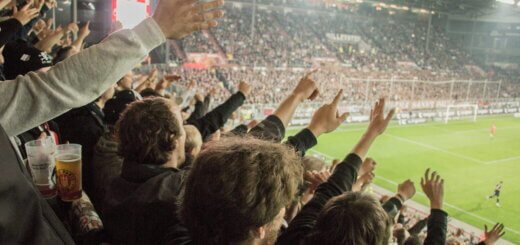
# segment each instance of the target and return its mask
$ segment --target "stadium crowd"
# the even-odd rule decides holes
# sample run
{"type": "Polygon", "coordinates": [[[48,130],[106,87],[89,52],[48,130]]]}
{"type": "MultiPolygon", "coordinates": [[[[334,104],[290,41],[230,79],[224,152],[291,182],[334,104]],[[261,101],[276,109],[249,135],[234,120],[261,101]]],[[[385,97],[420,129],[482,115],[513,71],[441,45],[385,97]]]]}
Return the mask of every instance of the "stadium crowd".
{"type": "MultiPolygon", "coordinates": [[[[416,183],[404,179],[392,196],[381,201],[364,191],[374,178],[377,165],[367,154],[393,118],[395,110],[386,108],[384,96],[410,98],[410,85],[390,90],[387,83],[343,82],[355,74],[347,72],[313,72],[265,70],[178,70],[163,71],[158,69],[136,76],[131,72],[154,49],[168,40],[182,40],[185,49],[211,52],[208,44],[196,44],[208,33],[222,39],[227,28],[237,33],[226,42],[220,42],[226,51],[233,50],[238,61],[253,64],[308,64],[310,57],[332,54],[316,35],[316,30],[308,29],[297,14],[284,16],[259,14],[255,49],[250,49],[248,35],[240,31],[247,29],[247,12],[228,11],[228,15],[245,19],[223,18],[222,1],[160,0],[154,14],[132,29],[116,31],[99,44],[83,49],[85,39],[89,34],[89,22],[79,26],[73,23],[61,28],[53,28],[45,13],[57,5],[54,0],[31,0],[18,6],[16,1],[0,1],[7,14],[0,24],[0,39],[4,57],[0,90],[6,96],[0,102],[0,171],[3,175],[0,181],[0,241],[4,244],[68,244],[84,242],[84,237],[72,236],[53,210],[57,206],[42,197],[33,183],[23,160],[27,158],[25,142],[50,137],[58,144],[75,143],[82,145],[82,182],[85,195],[89,196],[104,225],[88,242],[125,244],[446,244],[448,236],[448,215],[444,209],[444,181],[437,171],[427,169],[418,184],[430,202],[430,214],[408,229],[402,206],[416,194],[416,183]],[[373,102],[369,124],[356,145],[345,147],[345,158],[328,165],[304,156],[316,144],[321,135],[332,132],[346,121],[348,113],[338,114],[338,106],[345,96],[348,101],[363,99],[373,102]],[[226,122],[247,101],[277,103],[276,108],[271,115],[258,122],[254,121],[228,129],[223,128],[226,122]],[[316,101],[323,104],[314,114],[309,124],[284,142],[286,129],[297,108],[306,101],[316,101]],[[290,23],[290,29],[266,25],[277,21],[290,23]],[[205,31],[217,26],[217,19],[224,25],[213,33],[205,31]],[[381,90],[394,91],[384,95],[381,90]]],[[[480,244],[492,245],[504,235],[504,225],[498,224],[490,229],[485,228],[480,244]]],[[[434,91],[417,86],[418,96],[442,96],[445,88],[434,91]]],[[[392,52],[404,52],[399,48],[382,52],[389,57],[419,58],[409,54],[393,56],[392,52]]],[[[379,72],[360,71],[378,78],[379,72]]],[[[316,26],[332,21],[317,19],[316,26]]]]}
{"type": "MultiPolygon", "coordinates": [[[[428,22],[417,17],[385,15],[381,13],[373,14],[357,10],[345,14],[313,10],[312,15],[307,11],[296,9],[289,11],[272,6],[253,9],[251,5],[244,4],[240,5],[229,4],[224,7],[226,15],[222,20],[220,28],[205,32],[206,39],[194,38],[185,38],[186,50],[197,53],[218,53],[210,51],[211,43],[224,53],[230,65],[241,69],[229,69],[224,72],[226,80],[233,82],[245,80],[259,87],[252,102],[257,103],[278,103],[294,84],[285,81],[294,81],[294,71],[284,71],[294,68],[329,67],[327,62],[342,64],[340,68],[324,69],[333,71],[321,73],[317,76],[329,77],[328,73],[343,74],[327,80],[327,86],[342,87],[347,79],[337,77],[359,78],[363,80],[372,79],[434,81],[443,81],[437,85],[426,83],[417,83],[412,90],[412,82],[384,93],[392,93],[398,90],[397,100],[429,99],[429,100],[462,99],[483,100],[496,97],[517,98],[520,92],[517,85],[519,73],[511,70],[506,71],[496,67],[480,66],[462,47],[462,42],[449,38],[439,26],[433,26],[430,37],[429,53],[425,51],[426,35],[428,28],[428,22]],[[455,83],[454,92],[446,82],[451,80],[462,81],[503,81],[502,92],[498,94],[498,82],[493,84],[473,83],[468,95],[467,83],[455,83]],[[345,35],[356,38],[349,41],[334,39],[331,35],[345,35]],[[252,15],[256,16],[252,29],[252,15]],[[262,67],[256,71],[251,67],[262,67]],[[258,82],[258,72],[262,75],[258,82]],[[278,89],[263,89],[274,87],[278,89]]],[[[202,70],[197,72],[190,71],[195,76],[210,77],[217,82],[221,79],[213,73],[202,70]]],[[[363,85],[359,84],[359,90],[355,91],[348,98],[364,99],[366,92],[363,85]]],[[[271,4],[270,2],[260,1],[261,4],[271,4]]],[[[291,6],[292,0],[284,3],[291,6]]],[[[331,92],[325,99],[331,98],[331,92]]],[[[185,72],[180,69],[174,72],[185,72]]],[[[354,83],[350,86],[358,86],[354,83]]]]}

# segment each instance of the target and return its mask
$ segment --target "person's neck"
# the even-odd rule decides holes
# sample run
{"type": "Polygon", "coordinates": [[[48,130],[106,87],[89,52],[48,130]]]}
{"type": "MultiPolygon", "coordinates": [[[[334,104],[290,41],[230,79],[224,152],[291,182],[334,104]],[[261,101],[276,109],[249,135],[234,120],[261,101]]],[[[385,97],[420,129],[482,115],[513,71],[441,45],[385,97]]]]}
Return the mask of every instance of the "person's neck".
{"type": "Polygon", "coordinates": [[[94,103],[101,109],[103,109],[105,105],[106,101],[102,99],[100,99],[94,103]]]}

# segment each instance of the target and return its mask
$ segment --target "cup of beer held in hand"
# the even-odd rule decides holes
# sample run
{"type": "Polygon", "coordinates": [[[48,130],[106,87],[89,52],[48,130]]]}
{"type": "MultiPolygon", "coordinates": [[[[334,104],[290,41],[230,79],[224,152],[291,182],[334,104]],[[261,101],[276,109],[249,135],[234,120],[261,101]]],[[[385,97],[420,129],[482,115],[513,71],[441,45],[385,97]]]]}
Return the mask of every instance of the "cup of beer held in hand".
{"type": "Polygon", "coordinates": [[[56,149],[56,145],[52,137],[46,137],[41,139],[30,141],[25,144],[25,149],[26,149],[28,165],[30,170],[33,181],[40,192],[44,198],[51,198],[56,196],[56,190],[55,183],[53,179],[53,173],[55,165],[53,155],[56,149]]]}
{"type": "Polygon", "coordinates": [[[82,172],[81,145],[77,144],[63,144],[56,147],[55,159],[58,193],[63,202],[70,202],[82,198],[82,172]]]}

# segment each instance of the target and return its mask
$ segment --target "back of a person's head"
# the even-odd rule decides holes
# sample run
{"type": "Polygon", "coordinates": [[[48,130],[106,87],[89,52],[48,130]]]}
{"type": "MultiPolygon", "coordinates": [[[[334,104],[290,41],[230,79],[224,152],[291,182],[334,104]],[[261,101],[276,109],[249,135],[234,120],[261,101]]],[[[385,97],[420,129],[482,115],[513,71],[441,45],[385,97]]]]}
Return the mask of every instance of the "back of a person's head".
{"type": "Polygon", "coordinates": [[[186,153],[192,155],[192,157],[194,157],[199,153],[203,143],[202,138],[202,137],[199,131],[195,126],[191,125],[184,125],[184,129],[186,133],[186,138],[185,149],[186,153]]]}
{"type": "Polygon", "coordinates": [[[161,165],[170,160],[172,153],[176,148],[176,141],[181,135],[183,131],[180,121],[173,112],[173,103],[163,98],[151,98],[131,103],[123,113],[116,127],[116,131],[119,141],[119,154],[126,160],[138,163],[157,165],[161,165]]]}
{"type": "Polygon", "coordinates": [[[409,233],[408,235],[407,232],[402,226],[401,228],[395,229],[393,232],[393,237],[397,240],[397,244],[399,245],[403,245],[407,238],[407,234],[409,237],[409,233]]]}
{"type": "Polygon", "coordinates": [[[67,47],[63,47],[59,48],[54,57],[53,62],[54,65],[66,59],[77,52],[72,46],[65,46],[67,47]]]}
{"type": "Polygon", "coordinates": [[[305,156],[303,159],[303,166],[305,171],[321,171],[325,165],[325,163],[322,159],[312,156],[305,156]]]}
{"type": "Polygon", "coordinates": [[[213,144],[198,155],[187,178],[181,206],[180,216],[190,231],[196,244],[227,244],[248,241],[258,238],[255,232],[262,227],[266,229],[264,241],[274,242],[282,223],[285,208],[296,195],[298,187],[302,181],[302,170],[300,157],[291,149],[284,145],[251,138],[238,138],[226,138],[213,144]]]}
{"type": "Polygon", "coordinates": [[[423,243],[422,239],[416,235],[408,237],[404,243],[402,244],[405,245],[422,245],[423,243]]]}
{"type": "Polygon", "coordinates": [[[151,88],[147,88],[143,90],[140,93],[143,98],[149,98],[158,97],[162,97],[158,92],[151,88]]]}
{"type": "Polygon", "coordinates": [[[379,202],[372,195],[358,192],[351,192],[336,197],[330,200],[325,206],[319,216],[313,231],[305,238],[305,245],[317,244],[328,245],[381,245],[389,243],[391,235],[391,221],[379,202]]]}
{"type": "Polygon", "coordinates": [[[111,126],[115,125],[119,119],[122,113],[130,103],[142,99],[140,95],[136,92],[131,90],[123,90],[115,93],[113,97],[106,102],[104,108],[103,106],[103,111],[105,115],[104,119],[107,124],[111,126]]]}

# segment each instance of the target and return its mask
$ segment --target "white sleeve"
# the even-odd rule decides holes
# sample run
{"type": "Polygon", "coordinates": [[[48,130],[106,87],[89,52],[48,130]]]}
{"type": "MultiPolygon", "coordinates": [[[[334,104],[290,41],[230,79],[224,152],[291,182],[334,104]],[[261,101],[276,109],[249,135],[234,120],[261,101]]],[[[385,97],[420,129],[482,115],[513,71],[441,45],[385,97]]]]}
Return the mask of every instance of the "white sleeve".
{"type": "Polygon", "coordinates": [[[131,30],[124,30],[114,33],[99,44],[93,46],[75,55],[56,65],[46,72],[32,72],[24,76],[19,76],[14,80],[0,82],[0,93],[4,96],[0,101],[0,123],[10,137],[18,134],[56,117],[73,108],[80,107],[93,101],[108,88],[114,84],[126,73],[132,69],[154,48],[165,42],[165,37],[160,28],[152,18],[148,18],[131,30]]]}

